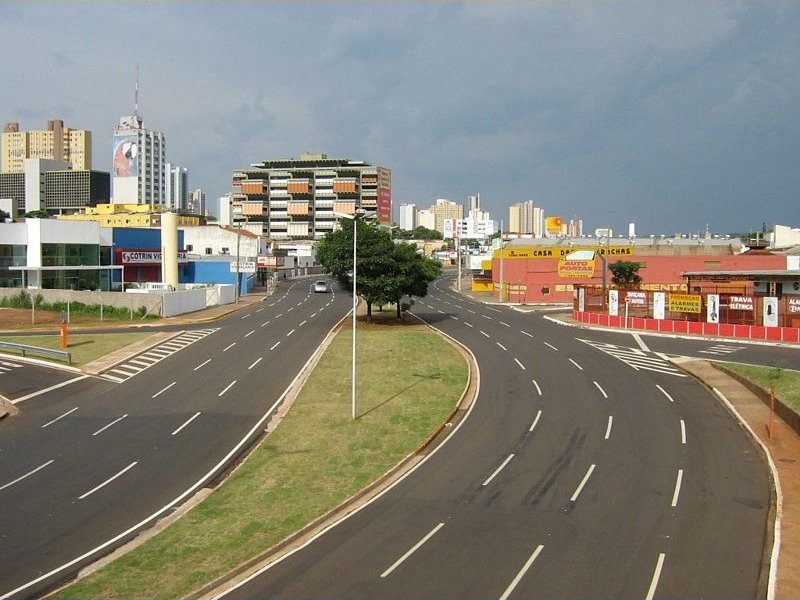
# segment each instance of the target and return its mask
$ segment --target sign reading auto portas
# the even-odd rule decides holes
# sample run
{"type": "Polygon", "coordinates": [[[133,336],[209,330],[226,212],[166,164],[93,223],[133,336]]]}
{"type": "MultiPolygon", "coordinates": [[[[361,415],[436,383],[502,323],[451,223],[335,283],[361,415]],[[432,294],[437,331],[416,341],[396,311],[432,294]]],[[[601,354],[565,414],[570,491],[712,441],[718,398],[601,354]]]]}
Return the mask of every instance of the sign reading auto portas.
{"type": "Polygon", "coordinates": [[[594,276],[595,266],[595,260],[567,260],[561,259],[558,264],[558,276],[561,278],[591,278],[594,276]]]}

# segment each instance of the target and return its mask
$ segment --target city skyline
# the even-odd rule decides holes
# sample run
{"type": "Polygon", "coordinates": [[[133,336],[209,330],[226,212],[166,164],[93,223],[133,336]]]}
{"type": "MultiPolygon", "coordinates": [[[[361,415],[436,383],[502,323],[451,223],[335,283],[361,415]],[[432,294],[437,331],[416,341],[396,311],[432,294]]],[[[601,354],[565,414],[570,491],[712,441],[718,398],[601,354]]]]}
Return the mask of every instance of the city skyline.
{"type": "Polygon", "coordinates": [[[481,194],[482,208],[499,221],[513,204],[531,199],[550,214],[583,219],[587,231],[606,226],[624,232],[631,221],[642,234],[746,231],[777,223],[795,225],[800,173],[795,164],[800,151],[800,58],[797,52],[800,6],[793,2],[670,3],[620,2],[594,3],[194,3],[7,3],[0,5],[10,44],[23,50],[3,57],[7,92],[0,103],[4,122],[15,121],[25,130],[41,129],[51,118],[93,132],[94,169],[110,171],[113,130],[120,117],[133,112],[137,63],[139,67],[139,112],[146,128],[162,131],[170,141],[166,160],[188,168],[190,189],[202,188],[210,202],[231,190],[232,171],[262,161],[314,151],[387,166],[393,173],[394,221],[400,204],[430,205],[438,197],[466,204],[470,195],[481,194]],[[126,23],[136,22],[135,44],[121,46],[126,23]],[[62,24],[81,21],[87,36],[69,36],[62,24]],[[296,27],[300,28],[312,43],[297,42],[296,27]]]}

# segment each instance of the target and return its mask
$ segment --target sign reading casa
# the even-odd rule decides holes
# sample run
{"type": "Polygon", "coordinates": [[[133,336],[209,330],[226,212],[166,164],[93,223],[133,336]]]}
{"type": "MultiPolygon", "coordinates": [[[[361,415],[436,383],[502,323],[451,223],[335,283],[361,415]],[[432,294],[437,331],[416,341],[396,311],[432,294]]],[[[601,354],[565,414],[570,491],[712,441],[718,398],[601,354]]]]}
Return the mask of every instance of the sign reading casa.
{"type": "MultiPolygon", "coordinates": [[[[502,258],[507,259],[528,259],[551,258],[560,258],[579,250],[589,250],[604,256],[630,256],[634,254],[634,247],[631,245],[621,245],[617,246],[580,246],[572,247],[552,246],[530,247],[520,247],[504,248],[502,251],[502,258]]],[[[500,253],[496,250],[495,257],[500,258],[500,253]]]]}

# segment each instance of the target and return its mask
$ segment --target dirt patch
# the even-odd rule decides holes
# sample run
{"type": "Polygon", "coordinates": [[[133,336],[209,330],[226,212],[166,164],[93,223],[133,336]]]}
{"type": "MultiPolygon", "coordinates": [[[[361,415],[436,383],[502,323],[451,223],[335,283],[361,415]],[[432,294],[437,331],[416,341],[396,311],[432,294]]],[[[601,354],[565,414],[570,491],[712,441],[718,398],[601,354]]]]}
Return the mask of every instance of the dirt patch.
{"type": "MultiPolygon", "coordinates": [[[[32,316],[32,309],[4,308],[0,307],[0,330],[17,330],[50,328],[59,326],[61,322],[61,313],[57,311],[36,310],[32,316]]],[[[100,325],[112,323],[116,321],[100,321],[99,317],[91,315],[84,315],[70,314],[70,325],[100,325]]]]}

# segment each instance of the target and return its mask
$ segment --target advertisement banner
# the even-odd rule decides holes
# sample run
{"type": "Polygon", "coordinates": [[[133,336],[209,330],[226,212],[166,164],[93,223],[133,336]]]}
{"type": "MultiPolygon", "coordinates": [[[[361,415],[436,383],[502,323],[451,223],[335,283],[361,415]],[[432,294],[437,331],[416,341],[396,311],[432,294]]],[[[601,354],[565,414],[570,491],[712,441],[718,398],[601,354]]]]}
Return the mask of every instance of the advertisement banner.
{"type": "Polygon", "coordinates": [[[559,261],[557,270],[559,278],[591,278],[594,276],[595,266],[595,260],[565,260],[563,259],[559,261]]]}
{"type": "Polygon", "coordinates": [[[746,311],[752,312],[754,310],[754,306],[753,297],[747,296],[732,296],[729,298],[729,302],[728,306],[729,310],[746,311]]]}
{"type": "Polygon", "coordinates": [[[788,309],[789,313],[794,314],[800,314],[800,298],[788,297],[788,309]]]}
{"type": "Polygon", "coordinates": [[[702,305],[702,296],[698,294],[669,294],[668,304],[670,312],[701,313],[702,305]]]}
{"type": "Polygon", "coordinates": [[[763,297],[763,325],[767,327],[778,327],[778,297],[763,297]]]}
{"type": "Polygon", "coordinates": [[[585,289],[583,288],[579,288],[578,293],[578,310],[581,312],[585,311],[585,289]]]}
{"type": "Polygon", "coordinates": [[[653,315],[655,319],[660,320],[665,319],[666,298],[666,294],[663,292],[655,292],[653,296],[653,315]]]}
{"type": "Polygon", "coordinates": [[[113,173],[114,177],[138,177],[139,172],[138,163],[138,137],[136,133],[125,135],[115,135],[113,139],[113,173]]]}
{"type": "Polygon", "coordinates": [[[561,234],[562,228],[562,217],[558,216],[548,216],[545,220],[546,233],[549,235],[552,235],[556,236],[561,234]]]}
{"type": "MultiPolygon", "coordinates": [[[[572,247],[550,246],[512,247],[503,249],[502,256],[505,259],[545,259],[562,258],[577,251],[583,250],[592,251],[597,254],[609,257],[625,257],[634,255],[634,247],[631,245],[616,245],[611,247],[610,246],[580,246],[572,247]]],[[[500,257],[499,252],[496,257],[500,257]]]]}
{"type": "Polygon", "coordinates": [[[613,289],[609,291],[609,315],[614,316],[619,316],[619,290],[613,289]]]}
{"type": "MultiPolygon", "coordinates": [[[[147,264],[162,263],[162,252],[160,251],[121,251],[121,262],[124,264],[147,264]]],[[[186,251],[178,251],[178,262],[188,262],[188,256],[186,251]]]]}
{"type": "Polygon", "coordinates": [[[706,312],[707,322],[717,324],[719,323],[719,294],[708,294],[707,299],[706,312]]]}
{"type": "Polygon", "coordinates": [[[646,307],[648,305],[647,296],[647,292],[639,291],[628,291],[626,297],[626,303],[630,306],[642,306],[646,307]]]}

